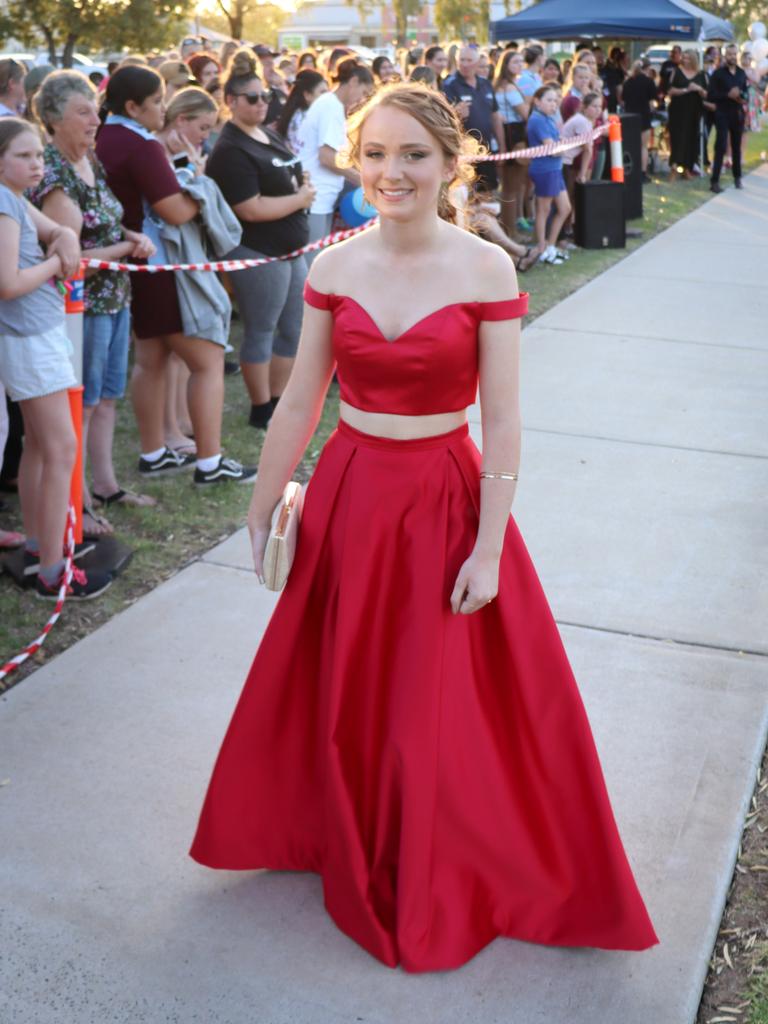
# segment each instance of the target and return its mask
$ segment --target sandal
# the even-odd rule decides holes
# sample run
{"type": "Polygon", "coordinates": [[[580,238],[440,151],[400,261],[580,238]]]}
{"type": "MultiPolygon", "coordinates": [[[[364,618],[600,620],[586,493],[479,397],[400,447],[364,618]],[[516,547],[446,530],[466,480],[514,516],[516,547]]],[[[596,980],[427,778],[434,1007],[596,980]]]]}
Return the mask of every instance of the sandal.
{"type": "Polygon", "coordinates": [[[92,492],[92,498],[101,505],[106,506],[118,503],[135,507],[149,507],[157,505],[157,500],[149,495],[139,494],[122,488],[109,495],[103,495],[92,492]]]}
{"type": "Polygon", "coordinates": [[[114,533],[114,529],[107,519],[99,515],[91,506],[83,505],[83,538],[93,540],[99,540],[114,533]],[[85,519],[86,516],[91,519],[94,526],[90,527],[86,526],[85,519]]]}
{"type": "Polygon", "coordinates": [[[516,269],[521,273],[524,273],[534,266],[538,260],[539,253],[535,246],[533,247],[528,247],[523,256],[519,257],[515,264],[516,269]]]}
{"type": "Polygon", "coordinates": [[[0,550],[5,551],[12,550],[21,547],[25,541],[25,536],[17,532],[0,530],[0,550]]]}

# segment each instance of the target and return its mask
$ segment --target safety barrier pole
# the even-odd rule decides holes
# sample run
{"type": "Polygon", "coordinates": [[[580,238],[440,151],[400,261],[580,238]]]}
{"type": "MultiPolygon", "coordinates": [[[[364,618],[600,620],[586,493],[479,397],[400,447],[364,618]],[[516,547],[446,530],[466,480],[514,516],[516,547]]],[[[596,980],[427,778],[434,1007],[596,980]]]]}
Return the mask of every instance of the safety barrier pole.
{"type": "Polygon", "coordinates": [[[609,116],[609,127],[608,132],[610,153],[611,169],[611,181],[614,182],[624,183],[624,169],[621,122],[618,115],[614,114],[609,116]]]}
{"type": "Polygon", "coordinates": [[[76,457],[72,477],[70,493],[75,515],[74,537],[77,544],[83,543],[83,405],[82,401],[83,391],[83,326],[84,304],[84,270],[81,266],[76,275],[65,282],[65,312],[66,330],[72,344],[72,362],[77,385],[69,390],[70,411],[76,436],[76,457]]]}

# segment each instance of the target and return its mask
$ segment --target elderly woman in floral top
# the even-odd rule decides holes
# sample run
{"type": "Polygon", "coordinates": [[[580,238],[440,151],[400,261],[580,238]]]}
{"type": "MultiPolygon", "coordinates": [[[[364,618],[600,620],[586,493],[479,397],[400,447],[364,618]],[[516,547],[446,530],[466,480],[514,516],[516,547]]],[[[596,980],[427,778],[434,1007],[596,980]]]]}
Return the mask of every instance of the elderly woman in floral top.
{"type": "MultiPolygon", "coordinates": [[[[36,96],[36,111],[51,140],[45,149],[45,178],[29,198],[52,219],[75,230],[88,257],[104,260],[126,260],[149,257],[155,252],[152,242],[145,236],[122,227],[123,208],[107,186],[104,170],[92,150],[99,125],[96,90],[85,76],[75,71],[58,71],[48,76],[36,96]]],[[[130,325],[130,275],[111,271],[87,271],[85,285],[85,313],[83,323],[84,436],[93,476],[93,499],[107,505],[117,501],[135,505],[155,505],[153,498],[121,489],[111,459],[117,400],[123,396],[126,384],[130,325]]],[[[93,511],[86,486],[83,530],[89,537],[113,532],[107,520],[93,511]]]]}

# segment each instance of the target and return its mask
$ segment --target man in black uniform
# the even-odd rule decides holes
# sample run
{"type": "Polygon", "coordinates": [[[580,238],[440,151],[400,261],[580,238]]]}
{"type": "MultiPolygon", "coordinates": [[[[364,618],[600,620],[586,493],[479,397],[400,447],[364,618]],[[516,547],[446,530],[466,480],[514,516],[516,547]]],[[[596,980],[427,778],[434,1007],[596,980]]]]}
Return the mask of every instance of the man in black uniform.
{"type": "Polygon", "coordinates": [[[738,67],[738,47],[732,43],[724,49],[724,63],[712,73],[707,99],[715,104],[715,112],[714,117],[716,132],[715,152],[711,175],[710,190],[716,194],[723,191],[719,181],[728,138],[730,135],[732,165],[735,188],[742,188],[741,152],[744,117],[743,104],[748,94],[748,82],[744,71],[738,67]]]}

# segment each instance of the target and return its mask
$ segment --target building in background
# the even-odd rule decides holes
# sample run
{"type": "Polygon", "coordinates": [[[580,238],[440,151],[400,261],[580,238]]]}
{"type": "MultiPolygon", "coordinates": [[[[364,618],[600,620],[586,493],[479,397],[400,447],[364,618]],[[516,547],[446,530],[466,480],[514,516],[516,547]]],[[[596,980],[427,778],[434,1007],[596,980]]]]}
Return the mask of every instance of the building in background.
{"type": "MultiPolygon", "coordinates": [[[[297,11],[292,14],[278,33],[278,46],[297,50],[312,46],[325,48],[337,45],[347,45],[363,47],[376,51],[390,51],[396,39],[396,24],[392,6],[383,4],[378,5],[364,19],[355,5],[331,0],[305,0],[297,11]]],[[[434,20],[434,3],[426,2],[419,15],[408,19],[408,41],[427,46],[439,41],[439,33],[434,20]]],[[[504,17],[506,12],[502,1],[490,4],[490,20],[504,17]]]]}

